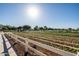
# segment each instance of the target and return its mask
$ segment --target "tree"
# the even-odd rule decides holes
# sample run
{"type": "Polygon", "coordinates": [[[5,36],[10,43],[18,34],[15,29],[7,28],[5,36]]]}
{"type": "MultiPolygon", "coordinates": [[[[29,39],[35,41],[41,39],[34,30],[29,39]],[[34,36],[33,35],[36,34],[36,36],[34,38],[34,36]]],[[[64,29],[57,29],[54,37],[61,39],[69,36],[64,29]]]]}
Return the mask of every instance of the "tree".
{"type": "Polygon", "coordinates": [[[39,30],[44,30],[44,28],[43,27],[39,27],[39,30]]]}
{"type": "Polygon", "coordinates": [[[0,31],[2,31],[3,26],[4,25],[0,24],[0,31]]]}
{"type": "Polygon", "coordinates": [[[31,28],[32,27],[28,25],[24,25],[23,27],[23,31],[30,30],[31,28]]]}
{"type": "Polygon", "coordinates": [[[48,30],[56,30],[54,29],[49,27],[48,30]]]}
{"type": "Polygon", "coordinates": [[[68,28],[68,31],[71,32],[72,32],[72,28],[68,28]]]}
{"type": "Polygon", "coordinates": [[[48,30],[48,27],[46,26],[44,26],[44,30],[48,30]]]}
{"type": "Polygon", "coordinates": [[[6,29],[3,25],[2,30],[6,30],[6,29]]]}
{"type": "Polygon", "coordinates": [[[39,28],[40,27],[36,26],[35,25],[34,30],[39,30],[39,28]]]}
{"type": "Polygon", "coordinates": [[[79,32],[79,28],[75,29],[78,31],[76,32],[79,32]]]}
{"type": "Polygon", "coordinates": [[[11,30],[17,30],[17,27],[13,27],[15,26],[11,27],[11,30]]]}
{"type": "Polygon", "coordinates": [[[20,26],[18,27],[17,28],[17,29],[19,32],[22,31],[22,27],[20,26]]]}

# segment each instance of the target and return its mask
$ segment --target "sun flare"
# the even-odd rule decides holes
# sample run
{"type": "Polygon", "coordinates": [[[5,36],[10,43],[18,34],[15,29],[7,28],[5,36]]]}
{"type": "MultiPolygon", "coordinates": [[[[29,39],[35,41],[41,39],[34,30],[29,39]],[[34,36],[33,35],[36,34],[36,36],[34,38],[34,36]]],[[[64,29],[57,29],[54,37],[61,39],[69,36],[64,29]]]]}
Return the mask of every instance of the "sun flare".
{"type": "Polygon", "coordinates": [[[33,20],[36,20],[39,16],[39,8],[38,8],[35,6],[29,6],[27,9],[27,14],[29,17],[30,18],[33,20]]]}

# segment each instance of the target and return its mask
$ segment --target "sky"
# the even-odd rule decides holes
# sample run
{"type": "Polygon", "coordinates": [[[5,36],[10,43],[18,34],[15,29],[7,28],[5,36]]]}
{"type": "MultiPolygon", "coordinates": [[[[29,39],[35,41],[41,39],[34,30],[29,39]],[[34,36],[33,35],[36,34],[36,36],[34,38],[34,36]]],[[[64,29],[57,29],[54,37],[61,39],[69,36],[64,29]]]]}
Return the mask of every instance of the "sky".
{"type": "Polygon", "coordinates": [[[62,3],[58,4],[52,3],[47,3],[41,4],[43,3],[35,4],[26,4],[28,3],[24,4],[18,4],[20,3],[15,4],[15,3],[12,4],[8,3],[10,4],[6,3],[8,4],[3,3],[5,4],[0,3],[0,24],[6,25],[19,26],[24,25],[37,26],[35,25],[42,26],[46,26],[56,28],[79,28],[79,4],[75,3],[77,4],[73,3],[67,4],[62,3]],[[29,17],[28,16],[27,12],[26,12],[28,8],[30,5],[35,5],[33,6],[37,7],[40,12],[39,13],[39,18],[38,16],[37,20],[34,20],[29,17]]]}

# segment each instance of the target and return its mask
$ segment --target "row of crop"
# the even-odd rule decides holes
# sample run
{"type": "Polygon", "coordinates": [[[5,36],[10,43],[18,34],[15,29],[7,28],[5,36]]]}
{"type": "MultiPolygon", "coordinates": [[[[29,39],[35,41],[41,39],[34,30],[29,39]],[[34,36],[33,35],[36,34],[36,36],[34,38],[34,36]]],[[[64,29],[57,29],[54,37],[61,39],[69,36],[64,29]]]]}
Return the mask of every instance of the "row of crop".
{"type": "Polygon", "coordinates": [[[79,44],[79,38],[77,37],[78,38],[74,37],[70,37],[64,36],[59,36],[48,34],[50,35],[43,33],[37,33],[33,32],[35,33],[31,32],[33,33],[29,32],[31,33],[22,33],[22,34],[30,36],[34,36],[37,37],[35,36],[40,37],[44,37],[49,39],[53,39],[57,40],[64,41],[72,43],[79,44]]]}
{"type": "Polygon", "coordinates": [[[79,47],[78,45],[74,44],[72,44],[64,42],[66,40],[62,41],[60,40],[58,41],[54,39],[50,40],[45,38],[41,38],[40,36],[32,35],[27,35],[29,34],[25,35],[20,34],[20,35],[31,39],[37,41],[41,42],[54,47],[57,48],[67,51],[74,53],[77,53],[78,49],[76,49],[79,47]],[[73,47],[78,47],[76,48],[73,47]],[[36,37],[35,38],[35,36],[36,36],[36,37]],[[39,37],[40,37],[40,38],[39,39],[39,37]]]}
{"type": "Polygon", "coordinates": [[[37,37],[35,38],[46,40],[48,41],[57,43],[69,46],[77,48],[79,48],[79,44],[73,43],[68,42],[59,40],[51,39],[46,38],[42,37],[37,37]]]}
{"type": "Polygon", "coordinates": [[[22,35],[21,36],[27,37],[25,36],[30,37],[32,37],[45,40],[52,42],[53,42],[65,45],[77,48],[79,48],[79,44],[67,42],[64,40],[65,41],[57,40],[52,38],[52,39],[39,36],[33,35],[24,35],[26,36],[22,35]]]}
{"type": "Polygon", "coordinates": [[[31,38],[28,38],[42,43],[55,47],[56,48],[57,48],[67,51],[71,52],[76,54],[77,52],[78,50],[79,52],[79,49],[65,45],[56,43],[43,40],[39,39],[38,41],[38,38],[29,37],[31,38]]]}

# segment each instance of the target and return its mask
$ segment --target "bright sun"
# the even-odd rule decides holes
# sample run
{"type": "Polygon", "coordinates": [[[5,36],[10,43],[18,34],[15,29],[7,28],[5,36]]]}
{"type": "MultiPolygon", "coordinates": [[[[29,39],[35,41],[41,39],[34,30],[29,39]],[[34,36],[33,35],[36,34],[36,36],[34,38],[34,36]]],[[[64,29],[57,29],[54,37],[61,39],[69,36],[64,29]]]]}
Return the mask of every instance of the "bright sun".
{"type": "Polygon", "coordinates": [[[33,20],[37,20],[37,19],[39,16],[39,9],[35,6],[29,6],[27,9],[27,14],[29,17],[30,18],[33,20]]]}

